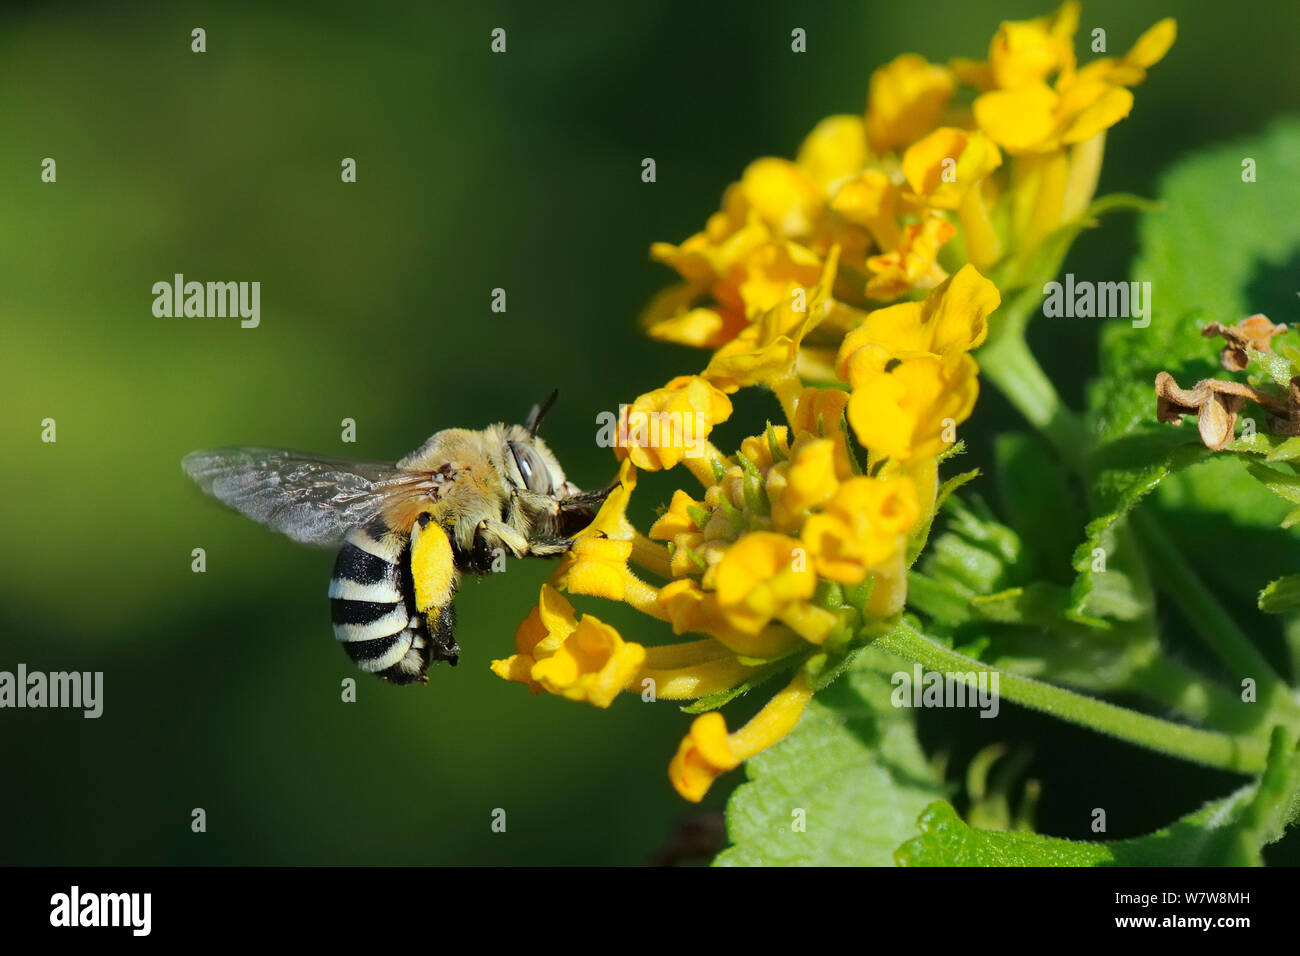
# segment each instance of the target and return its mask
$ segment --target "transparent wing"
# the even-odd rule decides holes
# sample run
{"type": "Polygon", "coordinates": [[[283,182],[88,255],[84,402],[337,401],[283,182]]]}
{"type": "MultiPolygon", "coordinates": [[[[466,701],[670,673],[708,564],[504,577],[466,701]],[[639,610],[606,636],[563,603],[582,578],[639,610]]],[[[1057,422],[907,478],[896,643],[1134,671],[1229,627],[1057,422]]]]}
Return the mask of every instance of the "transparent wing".
{"type": "Polygon", "coordinates": [[[204,491],[248,517],[302,543],[324,546],[339,544],[348,531],[375,518],[394,496],[417,493],[428,484],[430,475],[398,469],[395,464],[335,459],[285,450],[251,447],[233,447],[192,452],[183,459],[182,468],[204,491]]]}

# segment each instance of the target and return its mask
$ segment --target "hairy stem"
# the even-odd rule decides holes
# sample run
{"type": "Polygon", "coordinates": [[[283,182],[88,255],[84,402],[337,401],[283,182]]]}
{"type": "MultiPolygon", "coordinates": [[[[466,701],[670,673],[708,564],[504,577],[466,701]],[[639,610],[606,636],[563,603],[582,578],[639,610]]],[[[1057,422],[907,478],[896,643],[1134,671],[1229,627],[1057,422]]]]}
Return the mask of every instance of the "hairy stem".
{"type": "Polygon", "coordinates": [[[903,623],[891,633],[877,639],[876,645],[931,670],[963,675],[985,673],[998,675],[998,691],[1001,696],[1027,707],[1152,750],[1211,767],[1250,774],[1258,773],[1265,767],[1268,746],[1266,741],[1252,736],[1235,736],[1173,723],[1025,677],[1002,671],[951,650],[903,623]]]}

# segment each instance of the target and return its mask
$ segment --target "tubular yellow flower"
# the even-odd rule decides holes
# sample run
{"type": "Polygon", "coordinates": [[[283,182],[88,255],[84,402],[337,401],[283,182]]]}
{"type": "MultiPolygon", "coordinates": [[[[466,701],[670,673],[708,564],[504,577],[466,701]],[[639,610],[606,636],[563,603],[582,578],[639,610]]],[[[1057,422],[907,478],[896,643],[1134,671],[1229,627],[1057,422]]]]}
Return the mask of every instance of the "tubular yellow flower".
{"type": "Polygon", "coordinates": [[[641,321],[648,335],[654,339],[701,348],[717,348],[738,334],[747,324],[743,311],[733,308],[729,309],[698,307],[694,304],[707,295],[708,283],[689,282],[673,286],[657,294],[643,313],[641,321]]]}
{"type": "Polygon", "coordinates": [[[621,601],[625,599],[630,585],[636,580],[628,568],[627,563],[633,551],[633,543],[629,540],[618,540],[602,537],[586,536],[575,541],[565,565],[551,578],[551,583],[572,593],[601,597],[621,601]]]}
{"type": "Polygon", "coordinates": [[[850,393],[839,388],[819,389],[810,387],[803,390],[797,399],[792,425],[796,432],[824,436],[833,443],[833,458],[836,479],[845,480],[855,473],[853,453],[848,446],[848,437],[842,425],[842,421],[850,397],[850,393]]]}
{"type": "Polygon", "coordinates": [[[702,458],[706,450],[706,440],[715,425],[730,418],[733,406],[724,393],[700,376],[687,375],[675,378],[662,388],[642,395],[621,412],[619,424],[619,442],[615,449],[620,458],[629,458],[639,469],[656,470],[671,468],[687,457],[702,458]]]}
{"type": "Polygon", "coordinates": [[[847,416],[859,440],[870,450],[903,462],[916,458],[937,455],[954,442],[948,433],[969,417],[978,395],[978,366],[968,354],[961,354],[948,358],[925,356],[891,361],[887,366],[855,374],[847,416]]]}
{"type": "Polygon", "coordinates": [[[733,734],[727,735],[725,718],[715,711],[704,714],[696,719],[669,767],[669,779],[682,797],[693,802],[700,801],[719,774],[736,768],[745,760],[786,736],[798,722],[812,696],[812,688],[802,668],[784,689],[776,695],[743,727],[733,734]]]}
{"type": "Polygon", "coordinates": [[[902,551],[907,535],[920,517],[917,489],[907,476],[899,476],[886,480],[859,476],[841,484],[823,512],[809,517],[803,529],[802,539],[819,574],[827,579],[849,584],[860,583],[869,572],[885,565],[902,551]]]}
{"type": "Polygon", "coordinates": [[[691,513],[701,514],[703,510],[703,503],[697,501],[680,489],[674,491],[669,508],[651,527],[647,533],[650,538],[660,540],[671,540],[681,534],[693,534],[700,530],[695,523],[691,513]]]}
{"type": "Polygon", "coordinates": [[[1070,83],[1063,91],[1055,90],[1041,82],[1006,90],[998,90],[983,94],[973,103],[975,115],[981,129],[1000,146],[1014,154],[1053,152],[1066,146],[1083,142],[1112,126],[1128,115],[1133,105],[1133,94],[1126,89],[1103,80],[1092,79],[1070,83]]]}
{"type": "Polygon", "coordinates": [[[868,152],[864,118],[854,115],[835,115],[822,120],[809,134],[799,148],[796,163],[806,177],[825,195],[841,181],[859,172],[867,164],[868,152]]]}
{"type": "Polygon", "coordinates": [[[869,231],[877,246],[882,249],[894,249],[902,238],[899,220],[901,193],[888,174],[878,169],[868,169],[840,186],[831,199],[831,208],[844,219],[869,231]]]}
{"type": "Polygon", "coordinates": [[[507,659],[494,661],[491,666],[493,672],[504,679],[527,684],[535,693],[541,690],[576,701],[584,701],[602,708],[608,707],[616,695],[636,676],[645,659],[645,650],[640,645],[624,641],[615,629],[591,615],[578,619],[572,605],[547,583],[542,588],[538,604],[521,625],[516,636],[516,654],[507,659]]]}
{"type": "Polygon", "coordinates": [[[1177,32],[1176,23],[1172,18],[1165,18],[1144,32],[1124,57],[1118,58],[1105,57],[1089,62],[1077,72],[1077,79],[1081,81],[1101,79],[1111,83],[1130,87],[1141,84],[1146,79],[1146,70],[1164,57],[1175,41],[1177,32]]]}
{"type": "Polygon", "coordinates": [[[936,262],[940,247],[956,234],[956,228],[944,215],[932,212],[926,214],[920,221],[905,226],[898,247],[889,252],[867,259],[867,267],[874,274],[867,282],[865,291],[868,297],[884,301],[896,299],[912,288],[929,289],[942,281],[946,275],[936,262]]]}
{"type": "Polygon", "coordinates": [[[810,599],[816,589],[816,577],[797,541],[785,535],[759,531],[745,535],[726,551],[717,567],[716,590],[720,610],[729,623],[741,631],[756,634],[793,602],[810,599]]]}
{"type": "Polygon", "coordinates": [[[835,464],[835,443],[829,439],[816,438],[800,443],[793,453],[785,474],[786,479],[781,494],[772,497],[772,520],[774,527],[784,531],[797,531],[806,512],[823,504],[834,494],[838,483],[835,464]]]}
{"type": "Polygon", "coordinates": [[[932,291],[923,302],[908,302],[875,310],[867,315],[860,326],[845,336],[836,358],[836,373],[842,380],[851,381],[856,357],[861,350],[869,349],[859,358],[871,367],[882,352],[892,359],[927,355],[948,356],[974,350],[987,338],[989,316],[1001,305],[1001,297],[995,285],[968,264],[932,291]]]}
{"type": "Polygon", "coordinates": [[[792,376],[803,338],[825,318],[838,263],[838,250],[832,250],[821,270],[816,287],[811,290],[801,287],[782,297],[781,301],[729,343],[719,348],[701,375],[724,392],[733,392],[744,386],[760,384],[774,385],[778,381],[792,376]]]}
{"type": "Polygon", "coordinates": [[[1002,89],[1012,89],[1043,81],[1057,73],[1070,74],[1075,68],[1073,41],[1078,26],[1080,9],[1076,0],[1068,0],[1054,14],[1025,21],[1007,21],[1002,24],[990,46],[989,65],[994,83],[1002,89]]]}
{"type": "Polygon", "coordinates": [[[747,632],[733,626],[721,610],[716,592],[703,590],[697,582],[691,579],[678,579],[664,586],[660,592],[659,600],[671,623],[675,634],[692,633],[708,634],[732,652],[750,659],[769,660],[784,657],[797,647],[798,641],[795,635],[779,627],[764,627],[755,632],[747,632]]]}
{"type": "MultiPolygon", "coordinates": [[[[823,267],[822,259],[806,248],[790,242],[764,244],[756,248],[743,262],[740,280],[735,283],[735,294],[748,321],[753,322],[767,312],[789,300],[793,290],[810,288],[818,283],[823,267]]],[[[719,298],[726,302],[732,295],[725,285],[714,289],[719,298]]]]}
{"type": "Polygon", "coordinates": [[[1002,156],[996,146],[988,137],[977,131],[969,131],[944,126],[932,132],[908,148],[902,159],[903,173],[915,196],[930,206],[956,211],[967,191],[975,187],[1002,164],[1002,156]]]}
{"type": "Polygon", "coordinates": [[[914,200],[934,208],[957,211],[963,230],[968,255],[975,264],[986,267],[997,261],[1002,252],[1002,244],[994,228],[984,185],[991,173],[1002,165],[1002,156],[996,145],[981,132],[942,127],[911,146],[904,155],[902,163],[904,175],[912,190],[914,200]]]}
{"type": "Polygon", "coordinates": [[[866,128],[869,142],[874,150],[881,153],[909,145],[936,126],[955,89],[955,78],[948,68],[929,62],[917,54],[903,54],[873,72],[869,84],[866,128]]]}
{"type": "Polygon", "coordinates": [[[608,707],[614,699],[640,671],[645,657],[645,649],[638,644],[625,642],[614,628],[589,615],[584,615],[574,630],[565,638],[551,655],[535,663],[530,671],[532,679],[550,693],[603,708],[608,707]]]}

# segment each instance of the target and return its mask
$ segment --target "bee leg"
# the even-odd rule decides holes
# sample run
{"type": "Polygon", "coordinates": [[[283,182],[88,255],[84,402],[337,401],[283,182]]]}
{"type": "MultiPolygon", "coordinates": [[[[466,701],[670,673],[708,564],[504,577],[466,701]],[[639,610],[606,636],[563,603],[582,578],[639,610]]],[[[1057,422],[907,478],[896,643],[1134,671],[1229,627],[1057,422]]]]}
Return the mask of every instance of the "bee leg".
{"type": "Polygon", "coordinates": [[[474,536],[474,548],[493,555],[498,549],[509,553],[517,558],[527,556],[530,552],[529,541],[521,532],[499,520],[484,519],[477,525],[474,536]]]}
{"type": "Polygon", "coordinates": [[[445,661],[454,667],[457,663],[461,652],[454,636],[456,620],[454,605],[450,602],[439,609],[430,609],[425,617],[431,639],[430,656],[433,660],[445,661]]]}
{"type": "Polygon", "coordinates": [[[485,518],[476,528],[473,551],[480,554],[498,554],[504,551],[518,558],[527,557],[550,557],[565,553],[572,548],[572,539],[568,537],[538,537],[530,540],[518,531],[505,523],[485,518]]]}
{"type": "Polygon", "coordinates": [[[621,482],[616,480],[607,486],[601,489],[575,493],[559,500],[560,510],[589,509],[600,504],[615,490],[621,486],[621,482]]]}
{"type": "Polygon", "coordinates": [[[574,538],[542,538],[529,541],[530,555],[537,557],[551,557],[566,553],[572,549],[574,538]]]}
{"type": "Polygon", "coordinates": [[[578,493],[558,500],[559,513],[554,522],[555,529],[562,535],[571,536],[585,528],[593,521],[600,505],[612,491],[620,486],[620,482],[616,481],[602,489],[578,493]]]}

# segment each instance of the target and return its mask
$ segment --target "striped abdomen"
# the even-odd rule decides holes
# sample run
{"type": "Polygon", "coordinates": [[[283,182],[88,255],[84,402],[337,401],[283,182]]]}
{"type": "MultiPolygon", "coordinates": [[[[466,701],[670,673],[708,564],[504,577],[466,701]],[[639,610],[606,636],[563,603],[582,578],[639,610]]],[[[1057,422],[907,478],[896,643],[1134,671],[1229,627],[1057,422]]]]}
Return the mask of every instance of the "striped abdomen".
{"type": "Polygon", "coordinates": [[[414,585],[410,574],[410,539],[376,523],[367,529],[355,529],[349,533],[337,557],[329,589],[334,634],[358,667],[395,683],[423,682],[430,658],[456,662],[459,650],[452,636],[454,613],[451,603],[432,611],[433,636],[426,616],[417,610],[414,585]]]}

